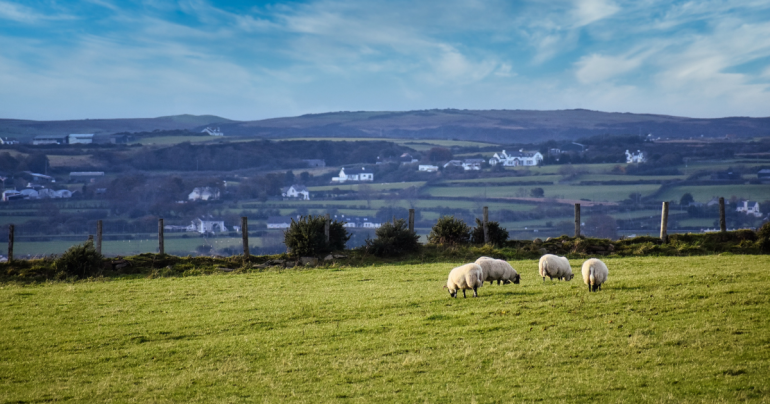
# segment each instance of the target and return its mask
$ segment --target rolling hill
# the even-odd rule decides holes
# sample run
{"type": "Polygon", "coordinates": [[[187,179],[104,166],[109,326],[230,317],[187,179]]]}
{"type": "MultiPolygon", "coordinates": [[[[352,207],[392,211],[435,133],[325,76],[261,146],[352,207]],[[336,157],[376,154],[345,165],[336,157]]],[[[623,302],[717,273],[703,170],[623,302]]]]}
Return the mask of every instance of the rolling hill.
{"type": "Polygon", "coordinates": [[[337,112],[249,121],[236,121],[209,115],[184,115],[142,119],[112,119],[57,121],[35,121],[0,119],[0,135],[18,137],[22,139],[45,134],[143,132],[158,130],[186,129],[200,131],[204,126],[217,125],[228,136],[271,138],[302,137],[360,137],[477,140],[501,144],[538,142],[550,139],[573,140],[583,137],[602,134],[651,134],[655,137],[671,138],[708,137],[723,137],[727,135],[743,138],[763,137],[770,136],[770,117],[761,118],[735,117],[701,119],[663,115],[601,112],[581,109],[548,111],[516,110],[466,110],[446,109],[397,112],[362,111],[356,112],[337,112]]]}

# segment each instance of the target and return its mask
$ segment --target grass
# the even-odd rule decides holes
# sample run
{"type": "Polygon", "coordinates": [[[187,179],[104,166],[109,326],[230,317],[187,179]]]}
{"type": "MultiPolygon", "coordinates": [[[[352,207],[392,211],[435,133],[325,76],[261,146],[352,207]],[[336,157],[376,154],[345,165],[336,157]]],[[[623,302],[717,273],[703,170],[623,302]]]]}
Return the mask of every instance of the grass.
{"type": "Polygon", "coordinates": [[[545,193],[545,197],[563,199],[579,199],[584,198],[593,201],[617,201],[625,199],[633,192],[640,192],[643,196],[651,194],[661,186],[654,184],[642,184],[640,185],[607,185],[585,186],[555,185],[520,186],[460,187],[429,187],[425,192],[430,195],[438,197],[450,197],[454,196],[477,197],[486,195],[486,197],[516,197],[522,187],[526,192],[528,197],[531,188],[542,188],[545,193]]]}
{"type": "Polygon", "coordinates": [[[681,186],[669,188],[662,192],[657,199],[666,200],[674,200],[678,201],[684,193],[690,193],[696,201],[705,203],[709,201],[715,196],[722,196],[728,199],[732,196],[749,199],[756,201],[763,201],[770,200],[770,187],[766,184],[737,184],[733,185],[715,185],[693,186],[681,186]]]}
{"type": "Polygon", "coordinates": [[[393,189],[397,190],[404,189],[411,187],[420,188],[425,184],[425,181],[416,181],[414,182],[384,183],[358,184],[342,184],[323,186],[313,186],[308,188],[311,192],[324,191],[330,191],[335,189],[358,191],[361,186],[366,186],[373,191],[391,190],[393,189]]]}
{"type": "MultiPolygon", "coordinates": [[[[78,402],[450,402],[589,401],[608,402],[762,402],[770,400],[767,368],[770,363],[770,304],[767,256],[606,259],[611,275],[602,292],[589,295],[581,280],[541,283],[534,261],[512,262],[522,275],[521,285],[483,286],[478,299],[451,299],[441,289],[449,269],[458,263],[307,270],[152,279],[117,279],[105,282],[52,283],[29,285],[5,284],[0,287],[0,396],[3,402],[73,401],[78,402]]],[[[581,261],[571,261],[576,272],[581,261]]]]}

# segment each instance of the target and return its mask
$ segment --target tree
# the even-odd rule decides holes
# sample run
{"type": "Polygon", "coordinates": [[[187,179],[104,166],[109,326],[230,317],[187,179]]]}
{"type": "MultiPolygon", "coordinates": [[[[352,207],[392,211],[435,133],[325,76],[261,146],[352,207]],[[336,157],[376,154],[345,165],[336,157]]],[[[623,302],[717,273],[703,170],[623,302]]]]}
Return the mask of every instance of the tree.
{"type": "Polygon", "coordinates": [[[385,221],[376,231],[376,238],[373,240],[366,240],[366,250],[371,252],[375,255],[380,257],[389,256],[397,256],[416,251],[419,249],[419,236],[407,228],[406,221],[402,219],[398,219],[395,223],[385,221]]]}
{"type": "Polygon", "coordinates": [[[284,243],[292,255],[299,256],[313,256],[322,253],[326,253],[338,250],[344,250],[347,242],[351,237],[345,228],[344,223],[334,220],[330,224],[330,235],[328,244],[325,239],[325,228],[326,218],[321,216],[304,216],[297,220],[292,219],[290,227],[284,231],[284,243]]]}
{"type": "MultiPolygon", "coordinates": [[[[497,246],[502,246],[509,237],[508,230],[500,226],[498,222],[494,221],[488,221],[487,225],[490,244],[497,246]]],[[[471,242],[474,244],[484,244],[484,238],[483,223],[476,217],[476,227],[471,232],[471,242]]]]}
{"type": "Polygon", "coordinates": [[[286,170],[284,184],[289,186],[294,184],[295,182],[295,176],[293,172],[294,171],[289,170],[287,172],[286,170]]]}
{"type": "Polygon", "coordinates": [[[694,200],[693,196],[689,193],[684,193],[686,194],[683,194],[680,200],[680,205],[689,205],[694,202],[694,200]]]}
{"type": "Polygon", "coordinates": [[[532,188],[530,191],[530,196],[536,198],[543,198],[544,196],[544,192],[543,188],[538,188],[532,188]]]}
{"type": "Polygon", "coordinates": [[[65,273],[83,278],[96,275],[100,273],[102,269],[101,265],[102,257],[94,248],[93,241],[89,240],[82,244],[76,245],[70,248],[59,258],[55,262],[56,269],[65,273]]]}
{"type": "Polygon", "coordinates": [[[455,219],[454,216],[442,216],[433,227],[428,237],[428,242],[432,244],[446,245],[450,246],[469,243],[470,238],[470,229],[466,223],[459,219],[455,219]]]}
{"type": "Polygon", "coordinates": [[[446,161],[451,160],[453,156],[452,151],[448,149],[443,147],[435,147],[430,149],[427,153],[427,157],[429,161],[435,162],[446,161]]]}

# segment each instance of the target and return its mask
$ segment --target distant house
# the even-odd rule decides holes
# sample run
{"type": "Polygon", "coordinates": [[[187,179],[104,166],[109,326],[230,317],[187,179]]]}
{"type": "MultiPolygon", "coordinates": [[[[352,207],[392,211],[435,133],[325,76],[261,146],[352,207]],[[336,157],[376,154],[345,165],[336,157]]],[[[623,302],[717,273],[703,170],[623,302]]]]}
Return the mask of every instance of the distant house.
{"type": "Polygon", "coordinates": [[[36,136],[33,140],[33,145],[52,145],[54,144],[59,145],[67,143],[67,135],[42,135],[36,136]]]}
{"type": "Polygon", "coordinates": [[[290,227],[291,222],[292,218],[287,216],[270,216],[267,220],[267,229],[286,229],[290,227]]]}
{"type": "Polygon", "coordinates": [[[19,142],[16,138],[8,137],[0,137],[0,145],[10,145],[19,144],[19,142]]]}
{"type": "Polygon", "coordinates": [[[33,181],[38,182],[56,182],[54,178],[50,176],[42,174],[32,172],[28,171],[23,172],[33,177],[33,181]]]}
{"type": "Polygon", "coordinates": [[[629,150],[626,150],[625,155],[626,155],[626,159],[628,164],[635,163],[643,163],[647,161],[647,157],[646,157],[645,153],[639,150],[638,149],[636,153],[630,153],[629,150]]]}
{"type": "Polygon", "coordinates": [[[407,164],[416,163],[420,160],[414,158],[411,154],[404,152],[399,158],[399,162],[403,163],[401,164],[407,164]]]}
{"type": "Polygon", "coordinates": [[[110,142],[113,144],[127,144],[133,141],[133,137],[129,135],[125,134],[121,134],[123,135],[115,135],[110,138],[110,142]]]}
{"type": "Polygon", "coordinates": [[[194,231],[202,234],[209,233],[219,233],[227,231],[227,229],[222,219],[216,219],[212,217],[204,218],[200,217],[193,220],[191,225],[187,227],[187,231],[194,231]]]}
{"type": "Polygon", "coordinates": [[[500,153],[495,153],[489,161],[490,165],[502,164],[504,166],[537,166],[543,159],[541,152],[525,152],[522,148],[517,152],[507,152],[504,150],[500,153]]]}
{"type": "Polygon", "coordinates": [[[333,177],[331,181],[333,183],[342,183],[350,181],[363,182],[369,182],[373,181],[373,173],[367,171],[363,166],[360,172],[354,170],[352,174],[345,174],[345,168],[343,167],[340,172],[338,177],[333,177]]]}
{"type": "Polygon", "coordinates": [[[736,211],[757,217],[761,217],[762,215],[759,203],[755,201],[744,200],[737,205],[736,211]]]}
{"type": "Polygon", "coordinates": [[[306,163],[309,168],[322,168],[326,166],[325,164],[325,160],[319,159],[303,159],[302,161],[306,163]]]}
{"type": "Polygon", "coordinates": [[[419,165],[418,167],[418,171],[425,172],[437,172],[438,170],[438,166],[432,165],[419,165]]]}
{"type": "Polygon", "coordinates": [[[765,183],[770,182],[770,169],[763,169],[759,171],[758,170],[757,176],[759,180],[763,183],[765,183]]]}
{"type": "Polygon", "coordinates": [[[573,142],[562,145],[560,148],[560,153],[582,153],[586,151],[586,146],[582,144],[576,142],[573,142]]]}
{"type": "Polygon", "coordinates": [[[30,188],[26,188],[19,192],[23,195],[23,199],[39,199],[39,195],[38,191],[35,190],[30,188]]]}
{"type": "Polygon", "coordinates": [[[281,188],[282,197],[287,198],[293,198],[303,200],[310,200],[308,188],[303,185],[291,185],[293,186],[281,188]]]}
{"type": "Polygon", "coordinates": [[[381,227],[382,223],[380,223],[377,219],[366,217],[353,216],[339,215],[334,215],[332,219],[336,221],[345,222],[344,227],[349,228],[366,228],[375,229],[381,227]]]}
{"type": "Polygon", "coordinates": [[[462,167],[465,171],[476,170],[481,170],[482,165],[485,161],[482,159],[466,159],[464,160],[451,160],[444,164],[444,169],[451,166],[458,167],[462,167]]]}
{"type": "Polygon", "coordinates": [[[92,134],[69,134],[67,137],[67,142],[70,144],[89,144],[93,143],[93,139],[94,135],[92,134]]]}
{"type": "Polygon", "coordinates": [[[196,187],[188,196],[188,200],[193,201],[201,200],[202,201],[214,200],[219,199],[220,195],[219,189],[214,187],[196,187]]]}
{"type": "Polygon", "coordinates": [[[202,133],[206,133],[211,136],[224,136],[223,132],[221,132],[219,128],[213,128],[207,127],[200,132],[202,133]]]}
{"type": "Polygon", "coordinates": [[[4,190],[2,194],[2,201],[9,201],[14,200],[23,199],[24,197],[19,191],[13,190],[4,190]]]}
{"type": "Polygon", "coordinates": [[[54,198],[71,198],[72,196],[72,192],[66,189],[64,189],[60,190],[54,191],[54,198]]]}

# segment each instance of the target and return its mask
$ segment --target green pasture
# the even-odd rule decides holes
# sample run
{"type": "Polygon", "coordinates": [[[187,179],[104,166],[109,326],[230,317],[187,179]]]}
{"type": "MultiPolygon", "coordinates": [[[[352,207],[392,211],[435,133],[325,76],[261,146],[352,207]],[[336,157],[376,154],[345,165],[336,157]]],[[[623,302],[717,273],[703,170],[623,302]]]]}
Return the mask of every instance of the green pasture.
{"type": "Polygon", "coordinates": [[[454,180],[447,180],[446,183],[451,184],[483,183],[488,183],[490,184],[499,183],[522,182],[520,183],[539,182],[556,182],[564,178],[562,177],[564,176],[558,175],[545,174],[545,175],[515,176],[498,177],[454,180]]]}
{"type": "Polygon", "coordinates": [[[425,151],[437,146],[444,147],[450,147],[454,146],[463,147],[484,147],[495,146],[491,143],[471,141],[445,140],[431,139],[410,139],[388,138],[375,138],[337,137],[301,137],[299,138],[279,138],[270,140],[277,141],[345,141],[349,142],[360,141],[382,141],[391,142],[414,149],[418,151],[425,151]]]}
{"type": "MultiPolygon", "coordinates": [[[[141,277],[71,283],[3,284],[0,289],[0,398],[4,402],[436,402],[740,402],[770,401],[770,304],[769,256],[711,256],[679,258],[659,257],[605,259],[611,273],[601,292],[589,293],[579,276],[570,282],[541,281],[535,261],[512,261],[522,276],[521,284],[479,288],[479,298],[450,298],[442,288],[450,269],[461,262],[276,271],[153,279],[141,277]]],[[[582,261],[571,260],[575,273],[582,261]]]]}
{"type": "MultiPolygon", "coordinates": [[[[479,200],[480,201],[457,200],[425,199],[413,200],[415,209],[434,209],[438,207],[446,207],[456,209],[460,209],[481,210],[483,206],[488,206],[490,210],[497,209],[506,209],[516,211],[523,211],[535,209],[537,205],[518,203],[514,201],[510,202],[494,202],[479,200]]],[[[375,210],[385,207],[392,207],[411,208],[410,201],[404,200],[373,200],[371,202],[371,208],[367,208],[367,200],[349,200],[297,201],[287,201],[280,203],[281,206],[290,206],[295,207],[324,205],[324,207],[340,209],[358,209],[375,210]]],[[[261,204],[258,202],[242,202],[250,205],[255,204],[264,209],[278,207],[275,203],[268,202],[261,204]]],[[[284,207],[280,211],[293,211],[284,207]]]]}
{"type": "Polygon", "coordinates": [[[412,182],[386,183],[356,184],[343,184],[324,186],[316,186],[308,187],[308,190],[312,192],[325,191],[331,191],[335,189],[359,191],[363,187],[368,187],[371,191],[398,190],[405,189],[411,187],[419,188],[425,185],[425,181],[416,181],[412,182]]]}
{"type": "Polygon", "coordinates": [[[739,198],[749,199],[760,202],[770,200],[770,185],[764,184],[732,184],[730,185],[680,186],[668,188],[663,191],[658,198],[661,200],[674,200],[679,201],[683,194],[690,193],[696,201],[704,203],[709,201],[714,197],[724,197],[729,200],[733,195],[739,198]]]}
{"type": "MultiPolygon", "coordinates": [[[[542,185],[525,187],[528,198],[530,188],[543,188],[546,198],[571,199],[588,199],[592,201],[616,201],[627,199],[629,194],[639,192],[643,196],[651,194],[661,186],[654,184],[642,184],[640,185],[602,185],[590,186],[568,185],[542,185]]],[[[474,197],[518,197],[521,186],[477,187],[458,187],[428,187],[424,192],[435,197],[449,197],[453,196],[474,197]]]]}

